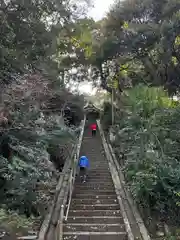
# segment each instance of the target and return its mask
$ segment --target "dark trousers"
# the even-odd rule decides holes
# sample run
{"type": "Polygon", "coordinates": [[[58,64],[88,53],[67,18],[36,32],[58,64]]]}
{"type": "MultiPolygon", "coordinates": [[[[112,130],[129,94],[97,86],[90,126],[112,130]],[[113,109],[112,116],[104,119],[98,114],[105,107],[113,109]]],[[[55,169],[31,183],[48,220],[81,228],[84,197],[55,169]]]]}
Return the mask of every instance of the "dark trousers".
{"type": "Polygon", "coordinates": [[[96,130],[92,130],[92,136],[96,136],[96,130]]]}
{"type": "Polygon", "coordinates": [[[80,176],[83,181],[86,181],[87,175],[87,169],[84,167],[80,167],[80,176]]]}

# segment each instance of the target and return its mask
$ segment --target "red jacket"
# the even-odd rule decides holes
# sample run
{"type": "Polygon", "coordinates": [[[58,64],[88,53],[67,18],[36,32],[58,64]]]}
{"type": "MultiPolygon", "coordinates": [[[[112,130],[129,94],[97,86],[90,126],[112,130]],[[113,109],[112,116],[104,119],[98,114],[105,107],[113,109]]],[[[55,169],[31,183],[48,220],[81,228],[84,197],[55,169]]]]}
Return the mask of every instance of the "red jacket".
{"type": "Polygon", "coordinates": [[[90,128],[92,129],[90,130],[96,130],[97,128],[96,124],[91,124],[90,128]]]}

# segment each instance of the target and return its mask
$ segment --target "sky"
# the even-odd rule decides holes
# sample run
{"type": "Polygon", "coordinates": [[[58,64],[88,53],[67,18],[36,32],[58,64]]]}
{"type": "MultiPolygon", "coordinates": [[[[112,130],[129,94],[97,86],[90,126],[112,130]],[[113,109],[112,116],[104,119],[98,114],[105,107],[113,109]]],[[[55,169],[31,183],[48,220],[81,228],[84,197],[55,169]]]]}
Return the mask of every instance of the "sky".
{"type": "Polygon", "coordinates": [[[94,8],[91,10],[90,11],[88,15],[94,18],[94,20],[98,21],[99,20],[103,18],[108,10],[110,6],[114,1],[115,0],[94,0],[94,8]]]}
{"type": "MultiPolygon", "coordinates": [[[[88,16],[92,17],[93,19],[97,21],[102,19],[106,14],[110,6],[114,1],[115,0],[94,0],[94,7],[88,14],[88,16]]],[[[82,93],[86,93],[92,95],[94,95],[96,93],[96,89],[92,87],[92,84],[87,82],[80,84],[79,89],[80,92],[82,93]]]]}

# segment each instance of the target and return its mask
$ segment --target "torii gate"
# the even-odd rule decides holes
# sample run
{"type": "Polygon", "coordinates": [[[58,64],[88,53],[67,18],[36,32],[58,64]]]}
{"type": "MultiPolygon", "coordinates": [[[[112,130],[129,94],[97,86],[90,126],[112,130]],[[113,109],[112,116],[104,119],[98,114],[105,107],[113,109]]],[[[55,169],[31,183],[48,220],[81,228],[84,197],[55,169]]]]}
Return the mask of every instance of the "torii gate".
{"type": "Polygon", "coordinates": [[[101,117],[100,116],[101,109],[97,108],[92,102],[88,102],[84,107],[84,112],[86,116],[86,121],[87,119],[88,123],[94,122],[101,117]]]}

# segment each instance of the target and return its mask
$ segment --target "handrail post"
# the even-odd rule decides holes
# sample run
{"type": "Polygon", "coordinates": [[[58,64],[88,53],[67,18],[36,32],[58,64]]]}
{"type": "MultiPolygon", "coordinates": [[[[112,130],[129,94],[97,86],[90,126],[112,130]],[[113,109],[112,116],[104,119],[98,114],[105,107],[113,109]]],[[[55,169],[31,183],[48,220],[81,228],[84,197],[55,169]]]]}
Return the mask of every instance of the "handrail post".
{"type": "Polygon", "coordinates": [[[72,182],[73,180],[73,187],[74,185],[76,174],[76,162],[77,156],[76,156],[74,164],[73,173],[73,177],[72,182]]]}
{"type": "Polygon", "coordinates": [[[72,168],[69,182],[69,199],[67,208],[66,212],[65,221],[67,221],[69,210],[71,202],[72,194],[72,188],[73,174],[73,170],[72,168]]]}
{"type": "MultiPolygon", "coordinates": [[[[79,147],[78,147],[76,152],[74,156],[72,167],[70,175],[70,178],[68,182],[68,188],[69,196],[68,205],[66,210],[66,214],[65,214],[64,209],[64,205],[61,206],[60,219],[58,226],[59,225],[58,229],[57,240],[63,240],[63,222],[64,220],[67,221],[69,210],[71,202],[73,189],[74,184],[76,175],[77,161],[77,160],[79,156],[79,151],[80,151],[79,147]],[[65,216],[65,219],[64,217],[65,216]]],[[[81,141],[82,139],[84,130],[84,126],[82,132],[80,136],[81,141]]],[[[85,125],[86,116],[85,115],[83,126],[84,124],[85,125]]]]}
{"type": "Polygon", "coordinates": [[[76,162],[77,158],[77,152],[74,157],[73,165],[71,171],[69,182],[69,199],[67,208],[65,217],[65,221],[67,221],[69,210],[71,202],[73,189],[75,179],[76,175],[75,177],[76,171],[76,169],[77,165],[76,167],[77,161],[76,162]]]}
{"type": "Polygon", "coordinates": [[[60,218],[58,222],[57,236],[57,240],[63,240],[63,225],[64,211],[64,205],[61,205],[60,218]]]}

